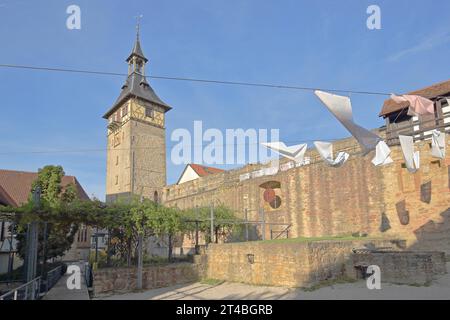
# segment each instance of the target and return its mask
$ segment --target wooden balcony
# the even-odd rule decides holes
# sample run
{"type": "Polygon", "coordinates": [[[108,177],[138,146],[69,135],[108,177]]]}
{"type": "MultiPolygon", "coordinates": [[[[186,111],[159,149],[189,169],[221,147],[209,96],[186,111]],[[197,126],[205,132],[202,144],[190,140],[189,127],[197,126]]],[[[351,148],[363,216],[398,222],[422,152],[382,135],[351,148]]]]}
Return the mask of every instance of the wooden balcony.
{"type": "Polygon", "coordinates": [[[386,117],[386,143],[391,146],[399,144],[398,136],[401,135],[413,136],[415,142],[416,141],[430,139],[432,134],[432,130],[436,129],[445,132],[450,132],[450,107],[446,99],[441,99],[436,101],[435,106],[435,113],[433,114],[418,116],[407,116],[407,109],[401,110],[386,117]]]}

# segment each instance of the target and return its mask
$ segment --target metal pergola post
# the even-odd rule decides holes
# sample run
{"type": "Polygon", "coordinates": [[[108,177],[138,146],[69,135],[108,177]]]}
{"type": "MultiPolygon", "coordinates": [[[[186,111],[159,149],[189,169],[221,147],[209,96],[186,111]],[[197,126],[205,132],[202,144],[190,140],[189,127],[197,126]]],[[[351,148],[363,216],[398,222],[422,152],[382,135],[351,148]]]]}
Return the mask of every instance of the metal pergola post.
{"type": "Polygon", "coordinates": [[[263,208],[260,209],[261,221],[261,228],[262,240],[265,240],[265,233],[266,229],[265,220],[265,213],[263,208]]]}
{"type": "Polygon", "coordinates": [[[245,240],[247,241],[249,240],[249,236],[248,221],[248,210],[246,207],[244,212],[245,218],[245,240]]]}
{"type": "Polygon", "coordinates": [[[214,212],[213,205],[211,202],[210,211],[210,238],[211,236],[210,242],[213,243],[214,241],[214,212]]]}
{"type": "Polygon", "coordinates": [[[197,205],[195,211],[196,212],[195,229],[195,254],[199,254],[200,253],[199,246],[199,224],[198,217],[199,215],[198,210],[199,210],[197,205]]]}
{"type": "MultiPolygon", "coordinates": [[[[28,224],[27,233],[27,242],[26,265],[26,281],[28,282],[34,279],[36,275],[37,264],[38,252],[38,223],[34,221],[28,224]]],[[[36,187],[33,191],[32,197],[33,201],[34,209],[39,209],[40,205],[40,201],[41,191],[39,187],[36,187]]]]}

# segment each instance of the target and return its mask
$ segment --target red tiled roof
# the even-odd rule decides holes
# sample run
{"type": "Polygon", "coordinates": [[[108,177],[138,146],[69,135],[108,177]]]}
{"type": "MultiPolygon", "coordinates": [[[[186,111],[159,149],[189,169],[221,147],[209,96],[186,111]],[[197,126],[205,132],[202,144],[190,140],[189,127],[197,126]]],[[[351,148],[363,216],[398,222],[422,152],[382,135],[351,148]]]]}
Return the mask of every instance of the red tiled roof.
{"type": "Polygon", "coordinates": [[[224,170],[212,167],[205,166],[196,164],[189,164],[194,171],[201,177],[203,177],[212,174],[224,172],[224,170]]]}
{"type": "Polygon", "coordinates": [[[17,206],[17,204],[15,202],[1,186],[0,184],[0,205],[6,205],[17,206]]]}
{"type": "MultiPolygon", "coordinates": [[[[32,183],[38,178],[38,174],[34,172],[29,172],[6,170],[0,170],[0,202],[13,206],[19,206],[27,202],[31,189],[32,183]]],[[[64,176],[61,182],[61,186],[64,187],[72,183],[75,185],[79,197],[84,200],[89,200],[88,196],[82,187],[74,176],[64,176]]]]}
{"type": "MultiPolygon", "coordinates": [[[[407,93],[409,95],[418,95],[428,99],[432,100],[440,96],[444,96],[450,93],[450,80],[446,80],[448,81],[441,82],[419,90],[417,90],[407,93]]],[[[409,105],[407,102],[397,103],[391,99],[387,99],[384,103],[381,111],[379,116],[386,116],[391,113],[396,112],[403,109],[408,107],[409,105]]]]}

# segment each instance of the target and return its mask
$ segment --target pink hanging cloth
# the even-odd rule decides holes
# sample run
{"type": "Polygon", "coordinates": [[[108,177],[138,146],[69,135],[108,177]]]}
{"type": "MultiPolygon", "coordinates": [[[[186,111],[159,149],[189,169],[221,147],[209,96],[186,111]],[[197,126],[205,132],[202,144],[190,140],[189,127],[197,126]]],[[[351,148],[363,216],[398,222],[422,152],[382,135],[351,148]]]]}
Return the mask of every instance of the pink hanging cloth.
{"type": "Polygon", "coordinates": [[[409,104],[408,115],[414,116],[428,114],[434,114],[434,102],[426,98],[416,95],[404,95],[398,96],[391,93],[391,99],[397,103],[408,102],[409,104]]]}

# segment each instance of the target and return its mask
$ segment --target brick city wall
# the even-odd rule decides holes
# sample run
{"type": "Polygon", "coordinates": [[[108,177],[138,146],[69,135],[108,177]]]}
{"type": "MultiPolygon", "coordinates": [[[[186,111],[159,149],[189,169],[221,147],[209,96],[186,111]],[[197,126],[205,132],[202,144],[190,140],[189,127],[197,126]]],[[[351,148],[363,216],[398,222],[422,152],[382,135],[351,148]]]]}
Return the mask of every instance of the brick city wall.
{"type": "MultiPolygon", "coordinates": [[[[266,176],[239,181],[239,175],[260,169],[263,165],[248,165],[242,168],[212,175],[181,184],[166,187],[163,196],[164,202],[168,205],[176,205],[181,208],[209,205],[211,201],[229,206],[243,219],[246,208],[249,220],[261,220],[260,211],[264,210],[265,219],[268,223],[265,231],[266,239],[270,238],[270,222],[291,225],[289,237],[339,235],[360,232],[375,236],[398,237],[406,239],[410,247],[418,250],[432,248],[450,253],[450,224],[449,220],[450,194],[449,190],[450,168],[450,153],[443,161],[430,156],[430,140],[416,142],[416,149],[420,150],[421,164],[420,170],[414,174],[409,173],[405,167],[400,146],[391,146],[394,163],[381,167],[374,167],[371,162],[374,152],[366,156],[352,155],[344,166],[340,168],[327,167],[319,158],[315,150],[308,150],[307,155],[313,160],[311,164],[279,172],[272,176],[266,176]],[[263,199],[264,183],[279,182],[280,188],[276,190],[281,199],[281,206],[274,210],[263,199]]],[[[352,154],[357,153],[360,149],[353,137],[334,142],[334,151],[344,150],[352,154]]],[[[263,230],[258,226],[257,230],[260,234],[263,230]]]]}
{"type": "MultiPolygon", "coordinates": [[[[201,272],[201,266],[193,263],[178,263],[168,265],[143,267],[143,289],[152,289],[193,282],[199,280],[199,272],[201,272]]],[[[103,269],[99,269],[93,272],[93,279],[94,293],[96,296],[104,294],[121,293],[129,292],[136,289],[137,273],[137,268],[107,268],[103,269]]]]}

